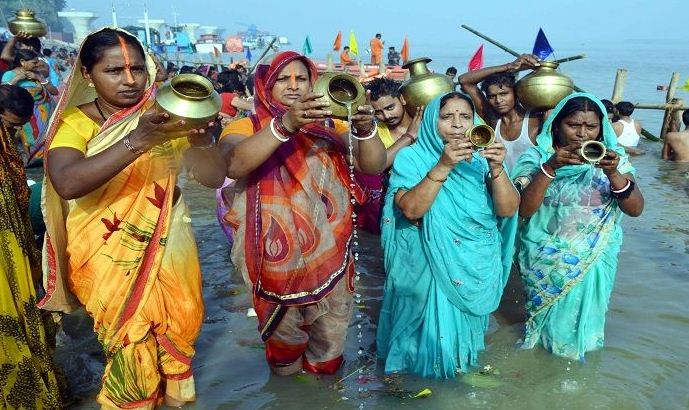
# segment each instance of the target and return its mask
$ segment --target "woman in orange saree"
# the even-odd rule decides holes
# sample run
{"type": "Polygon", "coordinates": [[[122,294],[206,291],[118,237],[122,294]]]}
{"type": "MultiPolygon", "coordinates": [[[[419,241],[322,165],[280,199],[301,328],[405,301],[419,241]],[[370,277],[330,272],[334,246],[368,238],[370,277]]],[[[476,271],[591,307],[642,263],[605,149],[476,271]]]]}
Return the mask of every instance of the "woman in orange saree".
{"type": "Polygon", "coordinates": [[[316,373],[334,373],[342,364],[345,337],[351,315],[354,265],[351,249],[353,238],[352,203],[363,200],[363,193],[352,178],[353,171],[348,168],[347,158],[356,160],[361,171],[371,174],[380,173],[385,165],[385,148],[377,136],[371,105],[365,105],[352,117],[357,145],[350,157],[347,144],[348,126],[341,121],[332,119],[327,102],[321,101],[322,95],[312,93],[312,85],[318,74],[310,59],[294,52],[284,52],[275,56],[270,65],[259,65],[256,75],[256,114],[229,124],[224,130],[220,145],[228,161],[228,176],[237,180],[232,207],[225,219],[236,229],[231,257],[246,281],[253,289],[253,303],[258,316],[259,330],[265,344],[267,361],[276,374],[287,375],[304,370],[316,373]]]}
{"type": "Polygon", "coordinates": [[[203,179],[206,166],[220,170],[219,181],[205,181],[211,184],[222,182],[224,161],[204,130],[181,131],[184,121],[171,122],[168,116],[149,108],[151,95],[154,91],[155,65],[136,38],[125,32],[106,28],[89,35],[83,43],[76,66],[50,125],[47,142],[44,216],[47,230],[44,252],[45,285],[48,295],[40,302],[43,308],[68,312],[82,304],[94,321],[94,329],[107,358],[102,388],[96,400],[105,408],[153,408],[164,397],[167,404],[178,406],[196,399],[191,363],[203,316],[200,269],[196,247],[186,207],[176,184],[179,159],[177,153],[186,141],[177,139],[190,134],[191,150],[197,158],[204,157],[196,168],[203,179]]]}

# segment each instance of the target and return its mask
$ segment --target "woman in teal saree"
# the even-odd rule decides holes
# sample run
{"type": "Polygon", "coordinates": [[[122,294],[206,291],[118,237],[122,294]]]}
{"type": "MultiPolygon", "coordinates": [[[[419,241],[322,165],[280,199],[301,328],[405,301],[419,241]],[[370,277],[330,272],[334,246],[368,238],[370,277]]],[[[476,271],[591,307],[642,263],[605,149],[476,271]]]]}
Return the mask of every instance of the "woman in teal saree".
{"type": "Polygon", "coordinates": [[[481,152],[473,150],[463,132],[478,121],[469,97],[459,93],[451,93],[431,101],[426,108],[416,144],[400,151],[394,162],[382,218],[382,240],[386,277],[383,300],[377,333],[378,356],[385,361],[385,373],[408,372],[436,378],[451,378],[477,364],[478,353],[484,349],[484,336],[490,315],[497,307],[511,267],[519,196],[502,165],[505,154],[504,146],[499,142],[481,152]]]}
{"type": "Polygon", "coordinates": [[[511,175],[518,185],[526,186],[522,191],[519,215],[527,219],[520,232],[519,266],[525,286],[528,318],[523,348],[532,348],[539,343],[556,355],[583,361],[584,353],[603,347],[605,318],[617,268],[617,258],[622,240],[621,215],[639,216],[643,210],[644,200],[634,180],[635,171],[622,148],[617,143],[615,132],[605,114],[605,108],[595,96],[583,93],[574,93],[562,100],[549,116],[537,141],[538,145],[522,155],[511,175]],[[582,143],[590,140],[601,141],[607,148],[607,155],[597,163],[587,163],[578,153],[582,143]]]}

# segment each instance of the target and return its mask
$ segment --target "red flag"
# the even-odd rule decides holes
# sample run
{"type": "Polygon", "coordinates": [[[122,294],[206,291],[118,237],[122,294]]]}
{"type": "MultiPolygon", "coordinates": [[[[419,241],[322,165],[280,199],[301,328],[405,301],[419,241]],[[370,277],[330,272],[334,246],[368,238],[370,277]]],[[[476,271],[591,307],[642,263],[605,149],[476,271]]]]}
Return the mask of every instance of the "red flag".
{"type": "Polygon", "coordinates": [[[341,39],[342,41],[341,31],[339,31],[334,42],[333,46],[333,50],[335,51],[339,51],[341,47],[341,39]]]}
{"type": "Polygon", "coordinates": [[[481,44],[481,45],[474,54],[471,58],[471,59],[468,65],[468,71],[474,71],[483,68],[483,44],[481,44]]]}
{"type": "Polygon", "coordinates": [[[405,36],[404,42],[400,52],[400,56],[404,65],[409,59],[409,45],[407,37],[405,36]]]}

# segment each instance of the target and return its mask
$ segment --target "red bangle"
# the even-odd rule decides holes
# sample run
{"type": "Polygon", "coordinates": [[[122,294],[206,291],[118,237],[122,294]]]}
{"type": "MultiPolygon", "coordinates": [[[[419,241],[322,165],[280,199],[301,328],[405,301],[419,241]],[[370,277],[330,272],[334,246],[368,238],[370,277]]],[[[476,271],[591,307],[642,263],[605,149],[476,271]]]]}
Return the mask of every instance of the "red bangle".
{"type": "Polygon", "coordinates": [[[285,126],[283,122],[283,116],[277,116],[279,117],[275,117],[274,126],[275,124],[276,131],[286,137],[289,137],[296,133],[299,130],[292,131],[288,130],[285,126]]]}

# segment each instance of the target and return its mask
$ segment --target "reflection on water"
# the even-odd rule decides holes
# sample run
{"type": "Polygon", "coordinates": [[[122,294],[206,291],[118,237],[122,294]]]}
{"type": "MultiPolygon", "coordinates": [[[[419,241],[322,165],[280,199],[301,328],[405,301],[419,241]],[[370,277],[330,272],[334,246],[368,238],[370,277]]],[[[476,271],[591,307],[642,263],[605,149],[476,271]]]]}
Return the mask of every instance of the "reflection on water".
{"type": "MultiPolygon", "coordinates": [[[[226,241],[214,217],[214,194],[192,182],[185,183],[184,193],[192,212],[204,274],[203,287],[206,308],[205,319],[194,363],[198,401],[188,409],[326,408],[339,409],[406,407],[424,409],[476,408],[481,409],[565,409],[612,408],[616,409],[689,408],[689,355],[685,350],[689,337],[689,193],[689,164],[662,163],[658,160],[660,145],[646,142],[643,147],[649,154],[632,160],[638,171],[637,178],[646,198],[646,210],[641,218],[624,219],[625,240],[620,256],[619,270],[607,318],[605,349],[587,355],[585,364],[552,356],[541,349],[519,350],[514,347],[522,335],[520,282],[512,280],[487,336],[487,349],[479,361],[496,369],[492,376],[465,377],[450,381],[426,380],[411,376],[386,379],[378,366],[369,360],[375,355],[375,325],[381,300],[384,276],[377,237],[363,235],[360,261],[362,278],[358,285],[364,302],[354,313],[345,353],[347,361],[340,375],[320,378],[309,375],[281,378],[270,375],[254,320],[245,316],[251,302],[240,276],[231,269],[226,241]],[[433,390],[432,396],[424,399],[412,399],[393,393],[399,389],[415,392],[427,387],[433,390]],[[363,333],[364,355],[357,355],[359,324],[363,333]],[[336,383],[342,376],[350,376],[340,383],[336,383]]],[[[57,352],[57,361],[66,371],[74,392],[85,398],[71,408],[85,409],[98,408],[94,401],[102,372],[102,356],[90,329],[90,320],[82,314],[65,318],[65,332],[57,352]]]]}

